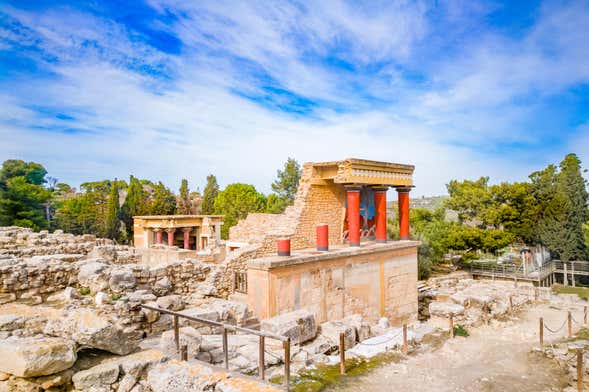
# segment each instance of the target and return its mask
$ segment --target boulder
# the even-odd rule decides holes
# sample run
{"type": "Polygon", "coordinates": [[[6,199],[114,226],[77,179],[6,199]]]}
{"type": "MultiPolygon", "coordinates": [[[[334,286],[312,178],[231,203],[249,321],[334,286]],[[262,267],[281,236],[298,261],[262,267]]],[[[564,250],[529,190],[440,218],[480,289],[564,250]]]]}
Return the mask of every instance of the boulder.
{"type": "Polygon", "coordinates": [[[287,313],[261,321],[261,330],[290,338],[292,344],[299,344],[312,339],[317,335],[317,328],[314,314],[302,309],[288,313],[287,313]]]}
{"type": "Polygon", "coordinates": [[[78,372],[73,375],[72,380],[74,385],[77,390],[87,390],[91,388],[99,389],[103,388],[107,388],[112,384],[117,381],[119,374],[119,364],[107,363],[95,366],[89,369],[78,372]]]}
{"type": "Polygon", "coordinates": [[[128,354],[137,348],[140,335],[138,331],[127,331],[90,309],[77,309],[66,312],[63,318],[48,319],[43,332],[48,335],[70,338],[81,345],[108,351],[115,354],[122,355],[128,354]]]}
{"type": "Polygon", "coordinates": [[[166,277],[163,277],[155,282],[154,287],[153,285],[152,290],[153,294],[159,297],[165,296],[169,294],[172,290],[173,286],[171,281],[166,277]]]}
{"type": "Polygon", "coordinates": [[[116,269],[111,271],[110,278],[108,283],[111,290],[116,293],[120,293],[126,291],[134,289],[136,286],[136,280],[134,276],[132,271],[127,269],[116,269]]]}
{"type": "Polygon", "coordinates": [[[108,289],[108,280],[107,273],[108,265],[104,263],[97,261],[92,261],[84,264],[79,267],[78,278],[78,283],[83,286],[90,288],[91,292],[96,292],[108,289]]]}
{"type": "MultiPolygon", "coordinates": [[[[200,333],[192,327],[183,327],[179,329],[179,346],[187,345],[188,358],[195,358],[199,351],[202,339],[200,333]]],[[[174,333],[174,329],[163,333],[161,337],[160,344],[162,351],[169,353],[175,353],[176,349],[174,333]]]]}
{"type": "Polygon", "coordinates": [[[211,368],[199,365],[190,365],[185,362],[171,361],[167,363],[158,365],[148,372],[147,383],[153,392],[172,392],[213,391],[217,382],[222,378],[219,376],[215,376],[211,368]]]}
{"type": "Polygon", "coordinates": [[[156,301],[157,306],[164,309],[176,311],[182,310],[186,307],[182,296],[178,295],[167,295],[159,297],[156,301]]]}
{"type": "Polygon", "coordinates": [[[446,302],[440,302],[434,301],[429,304],[429,311],[431,316],[435,316],[447,318],[451,316],[456,316],[464,314],[464,306],[458,304],[446,302]]]}
{"type": "Polygon", "coordinates": [[[77,358],[75,343],[68,339],[45,337],[33,337],[21,338],[11,337],[0,342],[0,371],[20,377],[35,377],[53,374],[69,368],[74,364],[77,358]]]}
{"type": "Polygon", "coordinates": [[[324,337],[334,345],[339,346],[340,342],[340,333],[344,333],[344,339],[345,349],[353,347],[356,343],[356,329],[346,324],[341,321],[329,321],[321,324],[320,329],[321,330],[320,335],[324,337]]]}
{"type": "Polygon", "coordinates": [[[355,328],[356,332],[357,341],[361,342],[362,341],[371,337],[372,335],[370,325],[362,316],[358,314],[354,314],[345,318],[343,321],[345,324],[354,328],[355,328]]]}

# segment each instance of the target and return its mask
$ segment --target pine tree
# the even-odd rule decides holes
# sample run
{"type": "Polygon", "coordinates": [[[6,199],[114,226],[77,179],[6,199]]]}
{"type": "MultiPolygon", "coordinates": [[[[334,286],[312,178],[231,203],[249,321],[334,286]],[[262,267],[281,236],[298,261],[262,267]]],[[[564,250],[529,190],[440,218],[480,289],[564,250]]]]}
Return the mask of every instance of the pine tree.
{"type": "Polygon", "coordinates": [[[175,214],[176,210],[176,199],[173,193],[160,181],[154,188],[153,197],[150,210],[150,214],[155,215],[170,215],[175,214]]]}
{"type": "Polygon", "coordinates": [[[107,203],[105,225],[105,236],[111,239],[116,240],[120,239],[120,215],[119,192],[118,184],[116,178],[115,181],[111,183],[111,187],[107,203]]]}
{"type": "Polygon", "coordinates": [[[201,210],[201,214],[205,215],[209,215],[213,214],[215,209],[214,206],[215,200],[219,192],[219,186],[216,178],[213,174],[207,175],[207,183],[204,190],[203,194],[203,198],[201,210]]]}
{"type": "Polygon", "coordinates": [[[179,190],[179,196],[177,200],[177,204],[176,209],[178,214],[187,215],[191,214],[192,206],[190,195],[190,192],[188,186],[188,182],[186,179],[182,179],[181,186],[179,190]]]}
{"type": "Polygon", "coordinates": [[[286,201],[287,205],[293,204],[301,174],[301,170],[300,166],[296,160],[292,158],[288,158],[284,165],[284,170],[277,170],[277,178],[271,185],[273,191],[286,201]]]}

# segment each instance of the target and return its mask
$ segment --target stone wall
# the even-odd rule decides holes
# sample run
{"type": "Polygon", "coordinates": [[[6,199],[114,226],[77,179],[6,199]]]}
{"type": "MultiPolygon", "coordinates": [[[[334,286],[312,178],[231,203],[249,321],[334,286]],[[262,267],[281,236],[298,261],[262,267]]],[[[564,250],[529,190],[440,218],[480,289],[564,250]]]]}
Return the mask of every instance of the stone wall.
{"type": "Polygon", "coordinates": [[[386,316],[393,325],[398,325],[416,320],[418,307],[417,288],[417,242],[398,244],[376,245],[370,249],[363,248],[357,251],[350,248],[319,255],[301,255],[287,259],[261,259],[250,265],[248,272],[248,306],[260,320],[296,310],[305,309],[314,313],[319,322],[341,319],[353,314],[359,314],[372,322],[386,316]],[[274,261],[279,264],[271,266],[274,261]]]}
{"type": "Polygon", "coordinates": [[[345,214],[345,189],[340,185],[335,184],[331,181],[313,183],[313,163],[308,163],[303,166],[302,173],[294,204],[288,207],[283,214],[250,214],[246,218],[230,229],[230,240],[235,241],[259,244],[263,254],[270,254],[276,251],[276,239],[283,237],[291,238],[291,249],[301,249],[315,246],[316,228],[317,224],[329,224],[329,239],[331,244],[341,244],[343,225],[345,214]]]}

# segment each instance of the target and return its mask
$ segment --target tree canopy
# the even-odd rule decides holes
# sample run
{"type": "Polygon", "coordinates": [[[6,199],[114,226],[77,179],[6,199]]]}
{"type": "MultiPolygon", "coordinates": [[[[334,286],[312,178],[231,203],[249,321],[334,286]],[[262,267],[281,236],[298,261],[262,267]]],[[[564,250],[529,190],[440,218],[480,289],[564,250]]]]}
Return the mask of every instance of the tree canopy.
{"type": "Polygon", "coordinates": [[[301,175],[301,170],[300,166],[296,160],[292,158],[288,158],[284,165],[283,170],[277,170],[277,178],[271,185],[273,191],[280,197],[285,200],[287,205],[293,204],[296,193],[301,175]]]}
{"type": "Polygon", "coordinates": [[[238,220],[246,218],[247,214],[251,212],[264,212],[266,207],[266,200],[264,195],[258,192],[253,185],[239,183],[235,183],[229,185],[217,195],[214,205],[214,210],[215,214],[220,214],[225,216],[221,232],[222,238],[227,239],[229,232],[229,228],[237,224],[238,220]]]}
{"type": "Polygon", "coordinates": [[[215,208],[214,204],[217,196],[219,192],[219,186],[216,178],[213,174],[207,175],[207,182],[203,194],[203,199],[201,209],[201,213],[205,215],[210,215],[214,213],[215,208]]]}

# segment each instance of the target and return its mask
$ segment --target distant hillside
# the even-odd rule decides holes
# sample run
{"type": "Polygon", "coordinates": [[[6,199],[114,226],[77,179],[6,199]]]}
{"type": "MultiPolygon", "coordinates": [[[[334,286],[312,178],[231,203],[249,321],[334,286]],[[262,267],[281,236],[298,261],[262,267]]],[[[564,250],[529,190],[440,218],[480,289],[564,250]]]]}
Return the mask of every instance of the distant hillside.
{"type": "MultiPolygon", "coordinates": [[[[423,196],[419,198],[410,198],[410,208],[422,208],[430,210],[433,210],[437,208],[442,206],[444,200],[448,198],[448,196],[435,196],[427,197],[423,196]]],[[[387,208],[390,210],[397,210],[397,201],[391,201],[387,203],[387,208]]]]}

